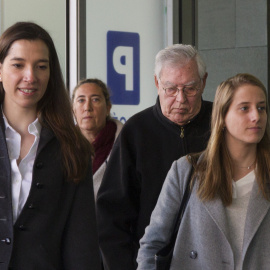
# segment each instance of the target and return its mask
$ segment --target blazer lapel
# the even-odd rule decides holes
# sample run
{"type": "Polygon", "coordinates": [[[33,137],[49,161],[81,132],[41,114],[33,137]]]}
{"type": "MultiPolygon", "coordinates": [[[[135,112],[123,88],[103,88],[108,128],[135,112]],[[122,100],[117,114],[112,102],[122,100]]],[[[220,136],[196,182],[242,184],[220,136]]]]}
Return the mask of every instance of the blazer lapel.
{"type": "Polygon", "coordinates": [[[41,131],[39,144],[38,147],[36,156],[38,156],[41,151],[50,140],[54,137],[54,133],[49,129],[43,126],[41,131]]]}
{"type": "Polygon", "coordinates": [[[8,150],[6,142],[5,133],[5,126],[2,113],[1,111],[0,113],[0,153],[1,171],[0,176],[6,175],[5,176],[9,182],[10,184],[10,176],[11,178],[10,170],[11,172],[8,150]],[[5,170],[6,174],[4,172],[5,170]]]}
{"type": "Polygon", "coordinates": [[[251,193],[246,217],[245,228],[243,244],[243,256],[244,256],[246,252],[248,247],[260,225],[269,210],[270,204],[270,202],[265,199],[261,193],[259,189],[259,187],[255,179],[251,193]]]}

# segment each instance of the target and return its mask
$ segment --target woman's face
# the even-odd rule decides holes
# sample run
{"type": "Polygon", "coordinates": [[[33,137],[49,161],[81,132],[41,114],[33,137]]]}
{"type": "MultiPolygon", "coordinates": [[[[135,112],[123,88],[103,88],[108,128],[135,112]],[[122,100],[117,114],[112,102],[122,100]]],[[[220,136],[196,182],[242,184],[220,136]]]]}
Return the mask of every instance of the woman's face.
{"type": "Polygon", "coordinates": [[[266,124],[267,120],[266,107],[266,97],[262,89],[257,86],[246,84],[239,87],[235,92],[233,99],[225,118],[225,126],[226,130],[225,135],[226,141],[229,145],[233,146],[235,144],[243,144],[247,145],[259,143],[263,136],[265,132],[266,124]]]}
{"type": "Polygon", "coordinates": [[[111,106],[107,105],[102,90],[99,86],[94,83],[84,83],[76,90],[73,104],[73,108],[76,119],[79,126],[82,131],[90,132],[96,136],[99,132],[106,124],[106,118],[110,112],[111,106]]]}
{"type": "Polygon", "coordinates": [[[42,98],[47,88],[50,75],[49,58],[49,51],[47,46],[42,40],[16,40],[11,46],[2,64],[0,64],[0,81],[2,82],[5,93],[4,104],[4,108],[7,107],[15,109],[22,108],[37,110],[36,109],[38,101],[42,98]]]}

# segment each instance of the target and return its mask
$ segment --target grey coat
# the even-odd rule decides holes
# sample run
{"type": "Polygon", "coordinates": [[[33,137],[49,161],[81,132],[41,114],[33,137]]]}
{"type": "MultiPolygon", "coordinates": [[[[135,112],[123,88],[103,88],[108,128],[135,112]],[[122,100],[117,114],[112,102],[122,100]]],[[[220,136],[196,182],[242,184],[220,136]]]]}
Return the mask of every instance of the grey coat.
{"type": "MultiPolygon", "coordinates": [[[[171,269],[195,270],[199,269],[206,270],[234,270],[234,256],[230,241],[230,235],[224,206],[219,198],[203,203],[197,196],[196,191],[199,183],[195,183],[194,187],[179,230],[174,251],[170,270],[171,269]]],[[[169,171],[156,206],[151,217],[151,223],[146,229],[145,235],[140,242],[140,248],[137,260],[139,265],[137,269],[143,269],[148,270],[155,269],[154,262],[154,254],[167,243],[172,231],[185,186],[191,166],[185,156],[174,163],[169,171]]],[[[244,235],[242,256],[243,270],[252,270],[257,269],[264,270],[270,270],[270,251],[269,247],[270,239],[270,202],[264,199],[260,192],[256,180],[253,186],[247,212],[245,230],[244,235]]]]}

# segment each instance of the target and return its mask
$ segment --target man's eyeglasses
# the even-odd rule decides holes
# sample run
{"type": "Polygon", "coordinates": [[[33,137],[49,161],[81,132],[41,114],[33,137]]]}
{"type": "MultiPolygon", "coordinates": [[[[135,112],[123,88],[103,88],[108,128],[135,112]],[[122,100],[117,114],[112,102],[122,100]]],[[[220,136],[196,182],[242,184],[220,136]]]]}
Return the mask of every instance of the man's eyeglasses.
{"type": "Polygon", "coordinates": [[[181,87],[183,88],[174,87],[170,87],[164,88],[163,86],[163,90],[164,90],[166,95],[170,97],[172,97],[177,96],[180,90],[182,90],[185,95],[186,96],[190,97],[195,96],[200,89],[201,81],[200,79],[200,82],[196,83],[192,85],[186,86],[181,87]]]}

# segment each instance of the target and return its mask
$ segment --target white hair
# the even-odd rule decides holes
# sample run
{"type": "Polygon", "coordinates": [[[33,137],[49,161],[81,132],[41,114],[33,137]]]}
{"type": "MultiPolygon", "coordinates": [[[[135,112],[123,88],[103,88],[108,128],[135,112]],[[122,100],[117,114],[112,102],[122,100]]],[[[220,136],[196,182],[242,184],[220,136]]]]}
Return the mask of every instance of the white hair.
{"type": "Polygon", "coordinates": [[[206,73],[206,66],[203,60],[196,49],[191,45],[178,44],[174,44],[174,45],[167,47],[164,49],[158,52],[155,59],[155,75],[159,80],[162,69],[165,65],[168,66],[183,66],[189,61],[194,59],[197,63],[199,76],[202,80],[206,73]]]}

